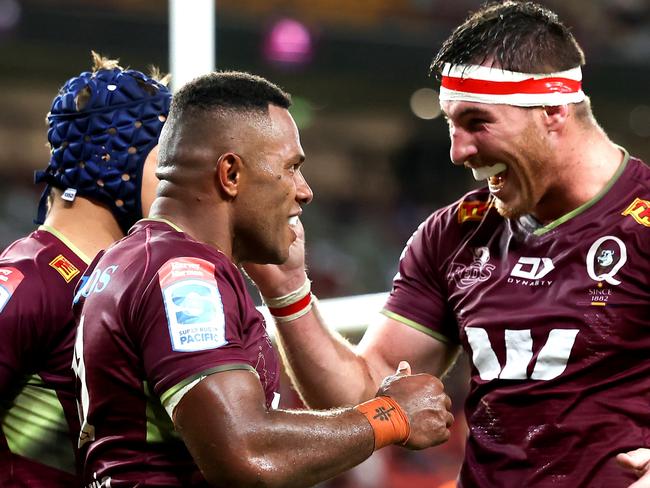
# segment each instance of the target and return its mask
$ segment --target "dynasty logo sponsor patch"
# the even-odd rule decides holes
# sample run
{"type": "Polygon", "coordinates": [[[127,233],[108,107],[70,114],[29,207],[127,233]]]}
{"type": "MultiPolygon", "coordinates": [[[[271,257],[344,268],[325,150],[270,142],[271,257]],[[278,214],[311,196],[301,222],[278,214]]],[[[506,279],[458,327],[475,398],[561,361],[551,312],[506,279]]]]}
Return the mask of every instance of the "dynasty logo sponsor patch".
{"type": "Polygon", "coordinates": [[[551,258],[543,257],[544,258],[530,257],[521,257],[511,272],[511,276],[514,276],[522,278],[535,280],[540,279],[545,276],[555,268],[551,258]]]}
{"type": "Polygon", "coordinates": [[[466,221],[481,221],[485,215],[492,206],[492,201],[483,201],[477,200],[475,201],[465,201],[460,204],[458,211],[458,222],[462,223],[466,221]]]}
{"type": "Polygon", "coordinates": [[[163,265],[158,273],[167,317],[172,348],[174,351],[189,352],[214,349],[227,344],[225,337],[225,316],[221,297],[214,274],[214,264],[198,258],[184,257],[172,259],[163,265]]]}
{"type": "Polygon", "coordinates": [[[0,312],[1,312],[10,299],[16,289],[25,276],[17,269],[13,267],[2,267],[0,270],[0,312]]]}
{"type": "Polygon", "coordinates": [[[635,199],[621,214],[625,216],[628,215],[634,218],[636,222],[647,227],[650,227],[650,201],[646,200],[643,200],[639,198],[635,198],[635,199]]]}
{"type": "Polygon", "coordinates": [[[80,273],[80,270],[76,267],[66,258],[63,255],[59,254],[48,264],[53,268],[62,276],[68,284],[74,277],[80,273]]]}

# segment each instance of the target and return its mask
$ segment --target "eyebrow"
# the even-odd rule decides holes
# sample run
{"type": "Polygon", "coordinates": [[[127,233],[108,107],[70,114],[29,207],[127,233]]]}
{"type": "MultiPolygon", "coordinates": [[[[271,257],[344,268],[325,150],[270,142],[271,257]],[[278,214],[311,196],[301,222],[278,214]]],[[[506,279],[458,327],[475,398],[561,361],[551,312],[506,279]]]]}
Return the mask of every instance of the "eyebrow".
{"type": "MultiPolygon", "coordinates": [[[[455,116],[455,118],[460,119],[469,115],[479,115],[486,116],[491,115],[491,112],[485,109],[475,106],[469,106],[460,110],[455,116]]],[[[444,115],[447,117],[447,114],[444,115]]]]}

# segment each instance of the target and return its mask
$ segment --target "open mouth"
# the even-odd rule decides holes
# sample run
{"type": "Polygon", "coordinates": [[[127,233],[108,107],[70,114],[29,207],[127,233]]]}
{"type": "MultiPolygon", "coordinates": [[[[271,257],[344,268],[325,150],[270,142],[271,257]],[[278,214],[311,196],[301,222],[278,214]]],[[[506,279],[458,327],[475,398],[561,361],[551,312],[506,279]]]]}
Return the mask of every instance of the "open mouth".
{"type": "Polygon", "coordinates": [[[492,193],[496,192],[500,190],[504,187],[505,183],[505,176],[506,172],[505,171],[493,176],[487,179],[489,188],[492,193]]]}
{"type": "Polygon", "coordinates": [[[296,215],[296,216],[289,217],[288,222],[290,226],[294,226],[297,225],[299,217],[299,216],[296,215]]]}
{"type": "Polygon", "coordinates": [[[487,180],[488,186],[491,192],[496,192],[502,189],[505,184],[505,178],[507,171],[507,166],[503,163],[498,163],[491,166],[485,166],[477,168],[472,168],[473,177],[478,181],[487,180]]]}

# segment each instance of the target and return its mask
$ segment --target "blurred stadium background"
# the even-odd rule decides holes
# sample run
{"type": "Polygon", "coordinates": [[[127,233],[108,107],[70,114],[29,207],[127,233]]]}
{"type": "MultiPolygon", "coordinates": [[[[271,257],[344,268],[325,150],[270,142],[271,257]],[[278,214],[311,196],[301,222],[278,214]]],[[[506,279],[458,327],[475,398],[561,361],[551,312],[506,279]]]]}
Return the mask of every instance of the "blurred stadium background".
{"type": "MultiPolygon", "coordinates": [[[[467,13],[483,3],[477,0],[216,0],[216,68],[235,69],[263,75],[294,94],[293,114],[299,124],[307,159],[304,171],[316,195],[303,217],[307,233],[310,270],[316,294],[322,298],[388,291],[402,246],[419,223],[433,210],[452,201],[475,185],[469,173],[449,163],[447,131],[437,106],[434,81],[428,77],[428,64],[442,41],[467,13]]],[[[160,0],[0,0],[0,245],[5,245],[32,229],[40,189],[32,186],[33,170],[44,167],[48,159],[44,118],[51,100],[64,80],[90,66],[90,49],[121,60],[123,65],[141,69],[152,64],[169,71],[168,3],[160,0]]],[[[586,51],[585,90],[591,97],[596,116],[613,140],[650,162],[650,4],[649,0],[540,0],[560,14],[586,51]]],[[[453,440],[444,446],[415,454],[395,448],[381,450],[355,471],[322,485],[326,487],[438,487],[456,476],[464,438],[461,408],[465,385],[459,380],[466,367],[461,359],[460,374],[451,374],[447,384],[455,399],[458,421],[453,440]]],[[[284,405],[297,405],[298,400],[287,386],[284,405]]],[[[185,0],[183,8],[192,8],[193,0],[185,0]]],[[[359,332],[350,332],[353,341],[359,332]]]]}

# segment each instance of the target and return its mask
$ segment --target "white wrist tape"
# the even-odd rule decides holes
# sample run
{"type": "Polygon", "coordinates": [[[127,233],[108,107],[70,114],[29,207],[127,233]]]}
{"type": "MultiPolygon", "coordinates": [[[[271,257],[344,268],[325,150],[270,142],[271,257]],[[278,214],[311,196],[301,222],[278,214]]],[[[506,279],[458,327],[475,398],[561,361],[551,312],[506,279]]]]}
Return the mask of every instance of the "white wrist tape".
{"type": "Polygon", "coordinates": [[[283,296],[271,298],[262,297],[268,308],[270,313],[277,322],[288,322],[296,319],[308,313],[311,309],[313,305],[313,296],[311,293],[311,282],[307,278],[304,283],[297,289],[283,296]]]}

